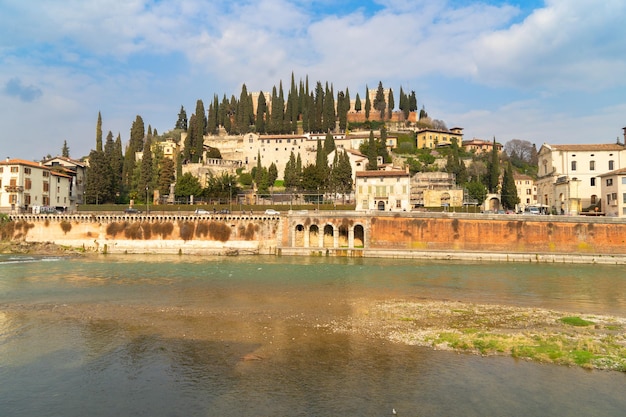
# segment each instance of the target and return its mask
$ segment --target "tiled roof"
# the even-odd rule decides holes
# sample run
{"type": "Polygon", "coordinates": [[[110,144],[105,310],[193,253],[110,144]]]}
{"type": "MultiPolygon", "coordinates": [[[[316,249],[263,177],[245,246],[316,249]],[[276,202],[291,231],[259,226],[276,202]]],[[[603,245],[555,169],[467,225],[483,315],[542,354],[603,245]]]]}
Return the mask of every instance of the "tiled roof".
{"type": "Polygon", "coordinates": [[[626,168],[623,168],[616,170],[605,173],[601,175],[599,175],[599,177],[603,177],[617,175],[626,175],[626,168]]]}
{"type": "Polygon", "coordinates": [[[39,168],[44,169],[49,169],[49,167],[46,167],[37,162],[33,161],[18,159],[3,159],[5,160],[0,160],[0,165],[22,165],[39,168]]]}
{"type": "Polygon", "coordinates": [[[360,171],[356,172],[356,177],[409,177],[409,173],[405,171],[398,170],[388,171],[381,171],[374,170],[370,171],[360,171]]]}
{"type": "Polygon", "coordinates": [[[553,150],[574,152],[576,151],[580,152],[585,151],[620,151],[626,149],[625,145],[614,143],[612,144],[581,144],[559,145],[549,145],[553,150]]]}

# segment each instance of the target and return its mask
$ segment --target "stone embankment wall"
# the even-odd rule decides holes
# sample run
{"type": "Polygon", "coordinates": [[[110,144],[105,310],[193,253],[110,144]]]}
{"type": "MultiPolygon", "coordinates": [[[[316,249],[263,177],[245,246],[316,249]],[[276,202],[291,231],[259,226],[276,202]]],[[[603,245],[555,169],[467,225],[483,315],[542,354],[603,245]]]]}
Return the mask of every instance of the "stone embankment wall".
{"type": "Polygon", "coordinates": [[[308,212],[304,211],[280,216],[252,215],[217,215],[199,216],[177,215],[77,215],[59,216],[23,215],[11,216],[12,221],[2,227],[2,238],[9,240],[23,240],[31,242],[46,242],[103,253],[160,253],[244,255],[249,254],[316,255],[368,257],[389,257],[451,259],[519,260],[590,262],[611,262],[626,263],[626,223],[623,219],[553,216],[486,215],[434,213],[369,213],[350,211],[308,212]]]}
{"type": "Polygon", "coordinates": [[[2,235],[6,239],[33,242],[50,242],[63,246],[83,248],[87,251],[111,253],[216,254],[234,255],[243,254],[273,254],[276,250],[276,239],[280,221],[279,217],[247,215],[210,215],[206,216],[164,215],[66,215],[58,216],[36,215],[19,215],[10,217],[13,221],[6,225],[2,235]]]}

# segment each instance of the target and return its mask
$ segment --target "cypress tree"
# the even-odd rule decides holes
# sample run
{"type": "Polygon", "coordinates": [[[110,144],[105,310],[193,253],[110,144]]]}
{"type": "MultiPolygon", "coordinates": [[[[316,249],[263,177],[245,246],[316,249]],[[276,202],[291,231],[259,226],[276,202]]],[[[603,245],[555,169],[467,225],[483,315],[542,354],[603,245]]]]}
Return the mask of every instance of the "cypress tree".
{"type": "Polygon", "coordinates": [[[392,89],[390,87],[388,95],[388,119],[392,119],[393,109],[395,106],[394,98],[392,89]]]}
{"type": "Polygon", "coordinates": [[[196,106],[195,121],[195,126],[193,132],[194,136],[192,140],[193,151],[192,158],[192,162],[196,163],[200,161],[202,157],[203,153],[203,145],[204,135],[206,132],[206,116],[202,100],[197,100],[196,106]]]}
{"type": "Polygon", "coordinates": [[[415,93],[415,91],[411,91],[411,93],[409,99],[409,111],[412,112],[416,111],[417,109],[417,101],[415,93]]]}
{"type": "Polygon", "coordinates": [[[370,130],[368,145],[367,150],[367,155],[368,159],[367,170],[378,170],[377,158],[378,154],[377,153],[377,148],[375,138],[372,130],[370,130]]]}
{"type": "Polygon", "coordinates": [[[504,209],[513,210],[520,201],[516,187],[512,169],[512,164],[508,163],[506,168],[504,172],[501,196],[501,201],[504,209]]]}
{"type": "Polygon", "coordinates": [[[69,146],[68,148],[67,142],[65,139],[64,142],[62,149],[61,154],[63,157],[69,157],[70,155],[69,146]]]}
{"type": "Polygon", "coordinates": [[[103,151],[102,130],[102,121],[101,114],[99,111],[98,115],[96,131],[96,151],[101,152],[103,151]]]}
{"type": "Polygon", "coordinates": [[[373,106],[379,113],[381,121],[385,119],[385,113],[386,105],[383,86],[380,80],[378,86],[374,100],[373,106]]]}
{"type": "Polygon", "coordinates": [[[488,164],[487,187],[490,193],[497,193],[499,186],[499,177],[500,173],[499,158],[496,144],[496,140],[494,136],[490,160],[488,164]]]}
{"type": "Polygon", "coordinates": [[[326,135],[323,147],[323,151],[327,157],[331,152],[335,151],[336,147],[334,139],[334,137],[329,131],[326,135]]]}
{"type": "Polygon", "coordinates": [[[362,108],[362,105],[360,97],[358,91],[355,100],[355,110],[356,112],[360,112],[362,108]]]}
{"type": "Polygon", "coordinates": [[[175,129],[187,130],[187,115],[185,110],[182,104],[179,112],[177,121],[175,125],[175,129]]]}
{"type": "Polygon", "coordinates": [[[152,146],[152,136],[148,135],[146,139],[141,162],[140,175],[138,186],[138,193],[141,197],[141,199],[146,198],[146,204],[149,200],[149,196],[145,194],[154,188],[152,183],[153,177],[153,162],[151,146],[152,146]]]}
{"type": "Polygon", "coordinates": [[[366,120],[370,120],[369,119],[371,108],[371,102],[369,96],[369,91],[367,85],[366,88],[365,115],[366,120]]]}
{"type": "Polygon", "coordinates": [[[267,106],[266,102],[265,95],[261,90],[257,102],[257,111],[255,123],[256,132],[260,134],[266,133],[266,122],[267,106]]]}

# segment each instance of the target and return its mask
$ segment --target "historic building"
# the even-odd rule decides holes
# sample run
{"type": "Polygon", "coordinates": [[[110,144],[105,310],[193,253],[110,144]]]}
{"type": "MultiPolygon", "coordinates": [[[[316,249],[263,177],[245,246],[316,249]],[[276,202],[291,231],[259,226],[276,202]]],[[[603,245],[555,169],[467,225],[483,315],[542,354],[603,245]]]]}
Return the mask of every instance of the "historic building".
{"type": "Polygon", "coordinates": [[[410,175],[407,171],[399,170],[384,170],[382,171],[364,171],[356,173],[355,190],[356,210],[401,211],[411,211],[410,196],[410,175]]]}
{"type": "Polygon", "coordinates": [[[617,170],[616,170],[600,175],[601,187],[601,195],[604,200],[602,208],[605,215],[613,217],[626,217],[626,168],[622,168],[617,170]]]}
{"type": "Polygon", "coordinates": [[[556,145],[543,144],[539,151],[538,158],[537,199],[539,204],[546,206],[550,212],[562,214],[577,214],[582,211],[593,210],[598,206],[599,212],[603,210],[600,175],[626,167],[626,147],[619,142],[612,144],[590,144],[556,145]]]}
{"type": "Polygon", "coordinates": [[[39,212],[41,207],[52,208],[61,211],[71,211],[76,208],[71,197],[72,177],[60,171],[54,170],[39,163],[25,160],[8,158],[0,163],[0,211],[7,213],[39,212]]]}
{"type": "Polygon", "coordinates": [[[455,127],[449,130],[442,130],[429,128],[418,130],[416,133],[416,145],[417,149],[429,148],[432,149],[441,146],[449,146],[455,139],[460,146],[462,144],[463,136],[463,128],[459,127],[455,127]]]}

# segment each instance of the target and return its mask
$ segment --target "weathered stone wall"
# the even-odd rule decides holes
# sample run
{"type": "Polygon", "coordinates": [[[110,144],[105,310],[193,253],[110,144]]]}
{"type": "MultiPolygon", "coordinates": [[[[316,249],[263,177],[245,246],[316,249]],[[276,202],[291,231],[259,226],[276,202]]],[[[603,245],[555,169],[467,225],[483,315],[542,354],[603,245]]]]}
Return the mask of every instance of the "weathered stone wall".
{"type": "Polygon", "coordinates": [[[259,254],[270,254],[275,252],[279,219],[259,216],[229,215],[207,216],[127,216],[105,215],[47,216],[26,215],[22,216],[12,216],[13,222],[5,226],[4,234],[7,239],[35,242],[50,242],[60,245],[74,247],[82,247],[88,251],[112,253],[149,253],[230,254],[244,253],[259,254]]]}
{"type": "Polygon", "coordinates": [[[424,218],[376,217],[371,219],[369,249],[380,249],[470,251],[538,253],[599,254],[626,254],[626,223],[601,223],[597,219],[585,218],[573,219],[554,217],[485,219],[475,218],[424,218]]]}

